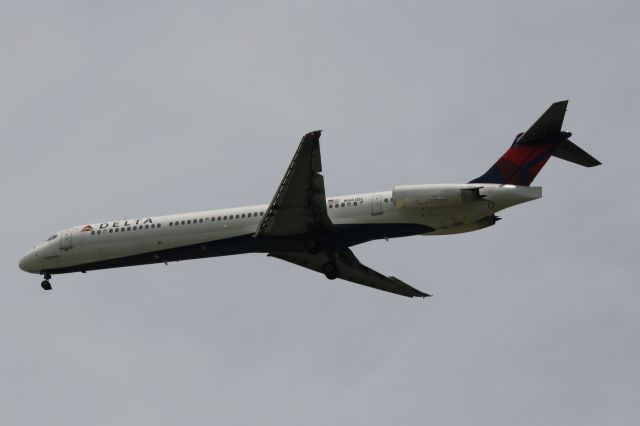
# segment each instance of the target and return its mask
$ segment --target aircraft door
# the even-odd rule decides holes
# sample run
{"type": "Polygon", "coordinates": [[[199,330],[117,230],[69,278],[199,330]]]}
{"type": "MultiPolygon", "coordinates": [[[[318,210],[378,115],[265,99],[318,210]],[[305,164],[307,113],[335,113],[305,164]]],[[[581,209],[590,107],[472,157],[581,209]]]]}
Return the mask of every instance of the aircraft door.
{"type": "Polygon", "coordinates": [[[374,215],[380,215],[383,213],[382,210],[382,195],[380,194],[372,194],[372,210],[371,214],[374,215]]]}
{"type": "Polygon", "coordinates": [[[62,232],[62,234],[60,240],[60,249],[65,251],[70,249],[73,247],[72,244],[72,229],[67,229],[62,232]]]}

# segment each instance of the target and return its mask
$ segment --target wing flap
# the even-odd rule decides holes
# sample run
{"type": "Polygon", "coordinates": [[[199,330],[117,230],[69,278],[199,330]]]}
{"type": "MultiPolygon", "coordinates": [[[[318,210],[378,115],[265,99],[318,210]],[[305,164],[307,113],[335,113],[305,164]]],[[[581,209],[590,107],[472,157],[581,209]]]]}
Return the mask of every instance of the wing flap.
{"type": "Polygon", "coordinates": [[[318,272],[326,274],[328,277],[333,274],[332,278],[340,278],[344,280],[363,285],[376,289],[408,297],[429,297],[430,295],[422,292],[395,277],[388,277],[362,264],[353,253],[350,249],[345,248],[336,251],[322,252],[316,254],[300,253],[269,253],[269,256],[278,258],[318,272]],[[327,265],[332,265],[330,274],[327,270],[327,265]]]}

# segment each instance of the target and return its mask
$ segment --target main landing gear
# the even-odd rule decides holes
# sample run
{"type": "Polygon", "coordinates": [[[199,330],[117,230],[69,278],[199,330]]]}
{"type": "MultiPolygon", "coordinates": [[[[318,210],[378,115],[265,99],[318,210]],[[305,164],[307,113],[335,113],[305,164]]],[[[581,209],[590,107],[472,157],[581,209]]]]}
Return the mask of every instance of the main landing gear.
{"type": "Polygon", "coordinates": [[[333,280],[339,277],[339,271],[335,263],[333,262],[326,262],[322,267],[322,271],[325,275],[327,279],[332,280],[333,280]]]}
{"type": "Polygon", "coordinates": [[[44,275],[44,279],[41,284],[42,289],[45,290],[51,290],[52,288],[52,287],[49,281],[51,279],[51,275],[49,273],[45,273],[44,275]]]}

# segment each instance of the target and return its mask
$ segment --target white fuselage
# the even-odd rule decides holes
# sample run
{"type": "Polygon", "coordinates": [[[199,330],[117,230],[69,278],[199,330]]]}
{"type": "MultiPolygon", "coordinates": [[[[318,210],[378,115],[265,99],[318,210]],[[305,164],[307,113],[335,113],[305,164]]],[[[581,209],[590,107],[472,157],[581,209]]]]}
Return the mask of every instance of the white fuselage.
{"type": "MultiPolygon", "coordinates": [[[[285,240],[254,241],[253,236],[268,206],[256,205],[244,207],[124,220],[108,221],[72,227],[58,232],[47,241],[30,250],[20,261],[20,267],[26,271],[36,273],[59,273],[173,261],[185,259],[252,252],[274,252],[274,244],[287,244],[288,250],[301,246],[285,240]]],[[[481,198],[470,201],[453,200],[446,195],[417,198],[414,206],[401,206],[393,197],[397,188],[391,191],[333,197],[327,198],[327,214],[340,234],[337,238],[345,238],[352,245],[375,239],[421,234],[428,235],[439,235],[473,231],[495,223],[482,220],[508,207],[541,197],[541,188],[493,184],[446,184],[437,186],[446,190],[476,189],[481,198]],[[355,228],[358,237],[353,237],[355,228]]],[[[428,185],[414,187],[430,187],[428,194],[437,193],[428,185]]]]}

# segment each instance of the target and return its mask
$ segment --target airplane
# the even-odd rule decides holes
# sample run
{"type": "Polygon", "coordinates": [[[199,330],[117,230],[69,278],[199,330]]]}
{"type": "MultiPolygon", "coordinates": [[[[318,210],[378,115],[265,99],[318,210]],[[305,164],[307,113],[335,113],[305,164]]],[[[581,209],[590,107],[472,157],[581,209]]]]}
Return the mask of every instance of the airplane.
{"type": "Polygon", "coordinates": [[[518,134],[509,148],[486,173],[464,184],[425,184],[396,186],[390,191],[326,197],[319,144],[321,131],[313,131],[303,137],[270,204],[134,219],[114,220],[71,227],[57,232],[28,252],[18,263],[23,271],[44,275],[41,288],[51,290],[51,275],[159,263],[250,253],[262,253],[321,273],[331,280],[338,278],[358,284],[408,297],[427,297],[431,296],[394,277],[383,275],[362,264],[349,248],[369,241],[418,235],[443,235],[469,232],[492,226],[500,219],[496,213],[509,207],[541,198],[542,188],[529,186],[551,156],[588,167],[602,164],[568,139],[572,134],[561,130],[568,101],[553,103],[527,131],[518,134]]]}

